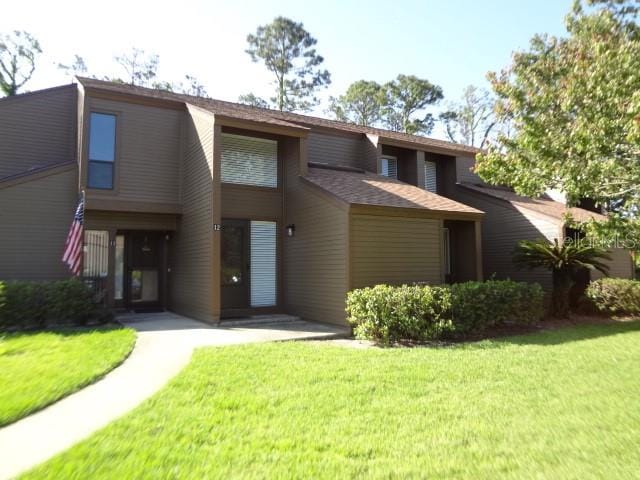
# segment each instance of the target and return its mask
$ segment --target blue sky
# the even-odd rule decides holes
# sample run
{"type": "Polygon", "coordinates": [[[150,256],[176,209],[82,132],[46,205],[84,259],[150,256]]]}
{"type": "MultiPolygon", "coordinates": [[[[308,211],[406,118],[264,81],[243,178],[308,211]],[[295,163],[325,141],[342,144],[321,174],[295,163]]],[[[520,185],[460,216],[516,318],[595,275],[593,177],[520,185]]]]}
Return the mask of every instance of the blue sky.
{"type": "Polygon", "coordinates": [[[280,14],[301,22],[318,40],[317,50],[325,57],[325,66],[332,72],[333,83],[323,96],[340,94],[354,80],[367,79],[385,82],[400,73],[422,76],[443,87],[446,99],[455,101],[467,84],[486,85],[485,73],[508,65],[512,51],[527,47],[529,39],[536,33],[564,34],[563,20],[571,5],[571,0],[467,0],[325,1],[321,2],[245,0],[226,1],[212,0],[189,0],[178,2],[119,0],[98,3],[75,0],[8,2],[0,18],[0,32],[23,28],[39,38],[44,50],[37,73],[28,88],[32,90],[64,83],[70,80],[54,67],[57,62],[70,60],[75,52],[85,57],[92,74],[120,74],[112,60],[113,56],[134,46],[160,54],[160,76],[169,80],[180,80],[185,73],[194,74],[206,85],[211,96],[234,101],[238,95],[250,91],[265,96],[269,96],[271,79],[261,66],[252,63],[246,52],[246,35],[280,14]]]}

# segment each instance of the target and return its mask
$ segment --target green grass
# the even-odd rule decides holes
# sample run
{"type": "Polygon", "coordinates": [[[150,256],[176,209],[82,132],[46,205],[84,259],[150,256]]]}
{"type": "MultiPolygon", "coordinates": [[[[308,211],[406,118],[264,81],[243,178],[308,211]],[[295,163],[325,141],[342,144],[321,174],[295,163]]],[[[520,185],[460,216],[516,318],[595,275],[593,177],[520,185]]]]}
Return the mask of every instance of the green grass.
{"type": "Polygon", "coordinates": [[[101,328],[103,329],[52,331],[29,333],[0,333],[0,426],[10,423],[46,406],[92,382],[106,373],[122,362],[130,352],[135,342],[134,330],[121,328],[101,328]]]}
{"type": "Polygon", "coordinates": [[[280,343],[205,349],[197,351],[189,367],[161,392],[115,423],[27,474],[26,478],[74,479],[238,478],[554,478],[571,479],[636,477],[640,469],[640,322],[611,325],[591,325],[447,348],[383,349],[360,350],[314,343],[280,343]]]}

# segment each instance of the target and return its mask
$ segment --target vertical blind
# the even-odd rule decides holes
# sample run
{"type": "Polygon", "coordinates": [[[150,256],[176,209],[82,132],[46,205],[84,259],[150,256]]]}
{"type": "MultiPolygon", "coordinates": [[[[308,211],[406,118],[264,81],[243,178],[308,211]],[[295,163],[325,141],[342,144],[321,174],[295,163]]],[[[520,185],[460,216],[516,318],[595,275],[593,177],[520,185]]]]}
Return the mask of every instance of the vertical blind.
{"type": "Polygon", "coordinates": [[[250,228],[250,280],[251,290],[250,294],[252,307],[257,307],[272,306],[276,305],[276,243],[277,233],[276,222],[260,221],[251,221],[250,228]]]}
{"type": "Polygon", "coordinates": [[[432,161],[425,161],[424,164],[425,186],[426,190],[433,193],[437,193],[437,174],[436,163],[432,161]]]}
{"type": "Polygon", "coordinates": [[[241,184],[277,188],[277,142],[272,140],[229,134],[222,134],[222,141],[221,180],[226,183],[241,184]]]}
{"type": "Polygon", "coordinates": [[[397,159],[392,157],[382,157],[382,175],[392,178],[397,178],[397,159]]]}
{"type": "Polygon", "coordinates": [[[103,278],[108,276],[108,264],[109,236],[108,231],[85,230],[84,235],[84,250],[83,277],[98,277],[103,278]]]}

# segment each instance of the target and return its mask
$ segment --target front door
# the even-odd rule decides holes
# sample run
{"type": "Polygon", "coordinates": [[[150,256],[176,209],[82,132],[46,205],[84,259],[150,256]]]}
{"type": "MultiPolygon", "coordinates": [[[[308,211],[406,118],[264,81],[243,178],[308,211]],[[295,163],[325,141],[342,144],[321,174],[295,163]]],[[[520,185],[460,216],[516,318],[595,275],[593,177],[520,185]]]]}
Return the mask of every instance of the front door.
{"type": "Polygon", "coordinates": [[[249,279],[249,266],[250,262],[249,245],[249,221],[243,220],[223,220],[222,224],[221,241],[221,309],[241,309],[249,307],[249,294],[250,290],[249,279]]]}
{"type": "Polygon", "coordinates": [[[130,232],[127,239],[127,301],[128,306],[136,310],[156,309],[162,306],[162,284],[163,244],[163,235],[158,232],[130,232]]]}

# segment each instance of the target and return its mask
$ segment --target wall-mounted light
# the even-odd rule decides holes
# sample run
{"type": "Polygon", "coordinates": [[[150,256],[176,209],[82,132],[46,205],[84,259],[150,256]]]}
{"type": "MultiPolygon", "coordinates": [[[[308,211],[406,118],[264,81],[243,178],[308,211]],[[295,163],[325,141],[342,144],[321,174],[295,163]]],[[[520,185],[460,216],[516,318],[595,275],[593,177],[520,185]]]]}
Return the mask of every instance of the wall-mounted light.
{"type": "Polygon", "coordinates": [[[286,226],[286,230],[288,238],[289,237],[294,237],[295,235],[295,224],[291,224],[286,226]]]}

